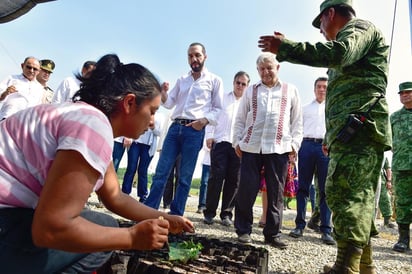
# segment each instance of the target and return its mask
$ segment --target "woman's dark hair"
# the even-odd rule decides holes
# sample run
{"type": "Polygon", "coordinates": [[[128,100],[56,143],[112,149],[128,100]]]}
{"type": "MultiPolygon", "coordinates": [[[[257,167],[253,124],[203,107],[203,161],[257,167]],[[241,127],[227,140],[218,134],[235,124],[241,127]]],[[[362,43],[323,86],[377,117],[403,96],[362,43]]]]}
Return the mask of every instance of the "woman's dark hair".
{"type": "Polygon", "coordinates": [[[116,54],[109,54],[104,56],[96,63],[96,67],[91,74],[89,78],[84,78],[80,77],[81,82],[80,90],[76,92],[73,98],[73,102],[82,101],[94,106],[100,110],[108,116],[116,112],[118,104],[127,94],[134,94],[136,97],[136,102],[138,106],[145,100],[154,98],[160,94],[161,87],[158,81],[152,73],[146,68],[138,64],[134,63],[123,65],[116,54]]]}

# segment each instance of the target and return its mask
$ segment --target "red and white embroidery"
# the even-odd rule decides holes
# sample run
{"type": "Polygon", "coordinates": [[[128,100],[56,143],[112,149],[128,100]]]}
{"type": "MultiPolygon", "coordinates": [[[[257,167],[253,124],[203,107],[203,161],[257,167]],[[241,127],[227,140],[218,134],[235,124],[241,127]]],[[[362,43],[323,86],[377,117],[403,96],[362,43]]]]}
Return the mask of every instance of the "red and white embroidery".
{"type": "Polygon", "coordinates": [[[281,102],[279,119],[278,124],[276,137],[275,142],[276,144],[280,144],[282,139],[283,131],[284,120],[287,103],[287,83],[284,83],[282,86],[282,95],[281,102]]]}
{"type": "Polygon", "coordinates": [[[249,127],[247,131],[247,134],[244,140],[245,143],[249,143],[253,129],[256,120],[257,110],[257,84],[253,85],[252,102],[252,123],[249,127]]]}

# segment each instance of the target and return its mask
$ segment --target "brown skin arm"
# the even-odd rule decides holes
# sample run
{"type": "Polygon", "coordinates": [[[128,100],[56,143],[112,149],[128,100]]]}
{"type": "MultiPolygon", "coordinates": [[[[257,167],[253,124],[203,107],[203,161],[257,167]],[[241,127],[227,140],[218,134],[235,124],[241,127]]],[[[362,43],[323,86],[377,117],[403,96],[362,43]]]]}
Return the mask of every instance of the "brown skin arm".
{"type": "Polygon", "coordinates": [[[206,140],[206,145],[208,149],[212,149],[213,144],[215,141],[215,139],[214,138],[210,138],[206,140]]]}
{"type": "Polygon", "coordinates": [[[386,187],[388,190],[392,190],[392,173],[391,168],[387,168],[386,171],[387,176],[386,187]]]}
{"type": "Polygon", "coordinates": [[[111,163],[105,176],[105,182],[97,193],[105,206],[111,211],[127,219],[139,222],[148,219],[158,219],[159,216],[163,216],[163,218],[169,222],[169,232],[174,233],[180,233],[184,231],[189,232],[194,232],[193,224],[186,218],[180,216],[167,214],[151,208],[143,204],[138,202],[130,196],[122,192],[117,181],[117,175],[112,164],[111,163]]]}
{"type": "MultiPolygon", "coordinates": [[[[98,172],[90,166],[78,152],[69,150],[64,151],[58,151],[46,179],[35,213],[32,226],[32,234],[34,243],[38,246],[82,253],[121,249],[139,249],[144,250],[161,248],[167,240],[169,224],[167,220],[152,219],[144,221],[130,228],[118,228],[104,227],[90,222],[79,216],[99,176],[98,172]]],[[[104,197],[102,201],[107,202],[108,197],[104,197]]],[[[135,210],[132,206],[129,210],[135,210]]]]}
{"type": "Polygon", "coordinates": [[[163,104],[166,101],[168,97],[167,91],[169,90],[169,84],[168,82],[164,82],[161,86],[161,100],[163,104]]]}
{"type": "Polygon", "coordinates": [[[235,148],[235,154],[240,158],[242,158],[242,152],[238,144],[235,148]]]}
{"type": "Polygon", "coordinates": [[[284,39],[284,35],[278,32],[274,32],[274,35],[272,36],[267,35],[265,36],[261,36],[258,41],[258,47],[262,49],[262,52],[270,52],[276,54],[278,53],[278,51],[283,39],[284,39]]]}
{"type": "Polygon", "coordinates": [[[329,154],[329,150],[327,145],[326,144],[322,144],[322,151],[325,156],[328,156],[329,154]]]}

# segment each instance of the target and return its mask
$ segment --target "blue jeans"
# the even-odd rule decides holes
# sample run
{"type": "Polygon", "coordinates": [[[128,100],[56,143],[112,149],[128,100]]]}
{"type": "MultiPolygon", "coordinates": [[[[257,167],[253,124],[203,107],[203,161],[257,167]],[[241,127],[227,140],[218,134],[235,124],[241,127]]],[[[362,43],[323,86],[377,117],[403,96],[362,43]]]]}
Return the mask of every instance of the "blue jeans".
{"type": "Polygon", "coordinates": [[[205,207],[206,205],[206,197],[207,191],[206,193],[207,188],[210,171],[210,165],[207,165],[203,164],[202,167],[202,173],[201,177],[199,195],[199,199],[198,208],[205,207]]]}
{"type": "Polygon", "coordinates": [[[113,158],[113,163],[116,173],[119,167],[120,162],[123,156],[125,149],[123,145],[123,143],[117,142],[115,140],[114,144],[112,156],[113,158]]]}
{"type": "Polygon", "coordinates": [[[314,141],[303,140],[298,154],[299,164],[298,162],[299,185],[296,198],[297,204],[297,214],[295,222],[297,228],[304,229],[306,225],[305,216],[306,218],[306,207],[310,192],[310,186],[311,186],[314,174],[316,172],[318,181],[319,199],[320,220],[321,220],[320,230],[324,233],[331,233],[331,212],[326,202],[325,185],[328,168],[329,158],[323,154],[322,148],[322,144],[314,141]]]}
{"type": "Polygon", "coordinates": [[[167,180],[175,163],[177,156],[181,153],[180,176],[175,195],[170,206],[170,212],[171,214],[183,216],[185,209],[187,199],[190,189],[192,179],[200,149],[202,148],[205,131],[204,129],[198,131],[191,127],[187,127],[176,123],[172,123],[165,138],[161,153],[158,162],[155,173],[153,177],[149,195],[144,204],[158,210],[161,201],[167,180]]]}
{"type": "Polygon", "coordinates": [[[130,194],[132,189],[133,181],[137,169],[138,172],[138,184],[137,195],[140,199],[140,202],[145,202],[148,192],[147,188],[148,180],[148,168],[153,157],[150,156],[149,153],[150,146],[145,144],[133,142],[128,150],[128,162],[126,171],[124,175],[122,187],[122,193],[130,194]]]}
{"type": "MultiPolygon", "coordinates": [[[[0,210],[0,257],[1,273],[34,273],[41,274],[58,273],[62,272],[67,273],[90,273],[102,266],[111,256],[112,252],[80,253],[75,253],[52,249],[38,247],[33,244],[31,232],[34,210],[25,208],[8,208],[0,210]]],[[[114,218],[106,214],[95,212],[88,210],[83,210],[81,216],[90,221],[103,226],[117,227],[118,223],[114,218]]]]}

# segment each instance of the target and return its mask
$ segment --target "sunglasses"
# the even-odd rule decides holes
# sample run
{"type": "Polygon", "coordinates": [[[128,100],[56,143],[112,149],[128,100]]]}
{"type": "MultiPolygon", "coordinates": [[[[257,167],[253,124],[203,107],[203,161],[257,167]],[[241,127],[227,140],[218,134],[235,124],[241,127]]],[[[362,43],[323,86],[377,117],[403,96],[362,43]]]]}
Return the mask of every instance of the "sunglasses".
{"type": "Polygon", "coordinates": [[[39,71],[38,70],[40,69],[31,66],[29,65],[25,65],[25,68],[29,70],[39,71]]]}
{"type": "Polygon", "coordinates": [[[247,86],[247,84],[245,83],[239,82],[241,81],[236,81],[236,84],[239,85],[243,86],[247,86]]]}

